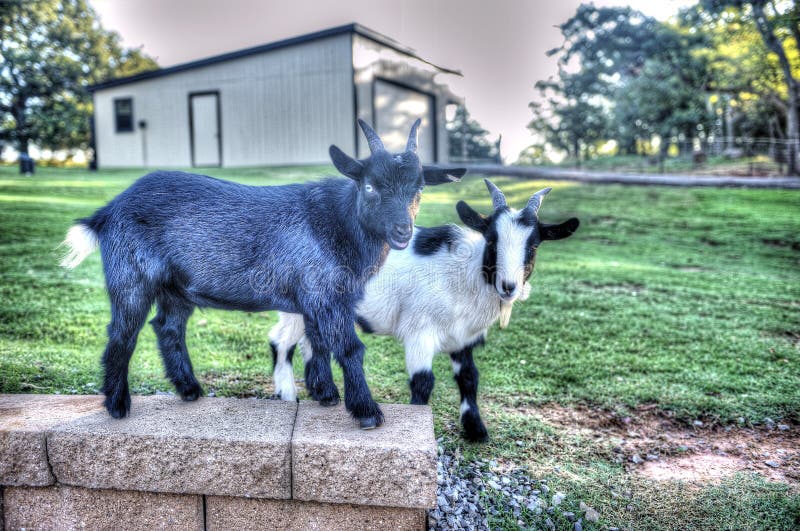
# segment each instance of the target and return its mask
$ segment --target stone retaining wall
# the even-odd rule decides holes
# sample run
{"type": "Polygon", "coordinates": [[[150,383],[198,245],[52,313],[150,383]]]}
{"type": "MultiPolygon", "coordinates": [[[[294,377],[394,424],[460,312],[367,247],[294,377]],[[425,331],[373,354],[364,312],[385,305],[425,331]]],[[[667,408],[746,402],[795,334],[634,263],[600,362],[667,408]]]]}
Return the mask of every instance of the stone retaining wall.
{"type": "Polygon", "coordinates": [[[134,397],[130,418],[115,421],[103,410],[101,396],[0,395],[0,529],[271,529],[425,529],[425,510],[436,503],[436,449],[431,411],[427,406],[382,405],[387,423],[374,431],[361,431],[342,406],[325,409],[312,402],[291,403],[271,400],[204,398],[190,404],[168,396],[134,397]]]}

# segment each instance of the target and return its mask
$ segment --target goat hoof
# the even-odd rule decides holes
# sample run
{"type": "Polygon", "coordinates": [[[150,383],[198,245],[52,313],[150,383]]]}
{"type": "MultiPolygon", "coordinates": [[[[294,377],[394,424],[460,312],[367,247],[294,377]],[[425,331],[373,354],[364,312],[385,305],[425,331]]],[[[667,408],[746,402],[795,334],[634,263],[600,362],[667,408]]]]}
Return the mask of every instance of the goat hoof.
{"type": "Polygon", "coordinates": [[[120,419],[124,418],[129,412],[131,403],[130,394],[125,394],[127,395],[114,397],[108,396],[105,400],[104,405],[109,413],[113,418],[120,419]]]}
{"type": "Polygon", "coordinates": [[[480,418],[471,418],[465,417],[463,424],[464,431],[463,432],[463,438],[470,442],[484,442],[488,440],[488,433],[483,423],[480,418]]]}
{"type": "Polygon", "coordinates": [[[370,418],[359,419],[359,425],[360,429],[365,430],[371,430],[375,428],[379,425],[378,420],[374,417],[368,417],[370,418]]]}
{"type": "Polygon", "coordinates": [[[489,439],[488,434],[485,430],[482,432],[464,432],[463,436],[466,441],[470,442],[485,442],[489,439]]]}
{"type": "Polygon", "coordinates": [[[181,395],[182,401],[195,401],[203,395],[203,390],[199,384],[196,383],[188,386],[184,389],[179,391],[181,395]]]}
{"type": "Polygon", "coordinates": [[[335,406],[339,404],[340,400],[338,396],[333,396],[335,397],[324,398],[319,400],[319,404],[324,407],[328,407],[335,406]]]}
{"type": "Polygon", "coordinates": [[[319,385],[309,388],[309,393],[313,399],[319,402],[323,406],[333,406],[338,404],[340,400],[340,396],[338,390],[334,384],[330,384],[330,386],[319,384],[319,385]]]}
{"type": "Polygon", "coordinates": [[[354,413],[354,417],[358,420],[360,428],[366,430],[373,429],[384,424],[384,416],[377,403],[373,402],[367,407],[354,413]]]}

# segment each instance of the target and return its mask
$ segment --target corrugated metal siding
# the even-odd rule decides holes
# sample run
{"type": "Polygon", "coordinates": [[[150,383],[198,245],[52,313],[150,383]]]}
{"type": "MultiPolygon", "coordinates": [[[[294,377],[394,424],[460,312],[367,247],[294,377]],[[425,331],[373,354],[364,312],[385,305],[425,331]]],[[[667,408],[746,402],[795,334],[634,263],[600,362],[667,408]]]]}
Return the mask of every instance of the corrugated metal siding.
{"type": "MultiPolygon", "coordinates": [[[[437,161],[448,161],[448,146],[445,110],[450,94],[448,88],[433,81],[437,70],[424,62],[393,50],[360,35],[353,35],[353,62],[355,71],[358,117],[375,124],[376,118],[373,114],[374,81],[381,78],[401,83],[436,96],[436,108],[434,112],[436,123],[437,161]]],[[[358,157],[368,156],[368,147],[363,137],[359,137],[358,157]]],[[[390,132],[391,135],[408,134],[406,130],[390,132]]],[[[423,158],[422,163],[434,162],[423,158]]]]}
{"type": "Polygon", "coordinates": [[[189,93],[218,90],[221,97],[222,166],[296,164],[328,162],[327,147],[333,142],[350,154],[354,151],[352,79],[352,52],[350,35],[341,35],[162,77],[97,91],[94,96],[99,167],[128,167],[132,166],[171,167],[190,166],[189,93]],[[116,133],[114,129],[113,100],[119,97],[133,97],[134,121],[147,120],[147,128],[143,131],[137,127],[132,133],[116,133]]]}

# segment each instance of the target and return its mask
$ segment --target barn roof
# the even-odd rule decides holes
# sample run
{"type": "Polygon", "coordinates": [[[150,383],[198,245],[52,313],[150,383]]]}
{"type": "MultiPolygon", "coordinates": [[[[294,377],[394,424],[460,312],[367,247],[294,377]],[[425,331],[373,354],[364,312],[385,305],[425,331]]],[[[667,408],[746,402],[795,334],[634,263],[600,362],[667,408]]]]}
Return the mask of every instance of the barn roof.
{"type": "Polygon", "coordinates": [[[356,34],[403,54],[419,60],[444,73],[462,76],[460,71],[443,67],[421,58],[413,49],[407,47],[388,37],[357,23],[352,23],[257,46],[222,54],[172,66],[120,78],[111,79],[88,87],[89,91],[94,91],[131,83],[155,78],[253,55],[342,34],[356,34]]]}

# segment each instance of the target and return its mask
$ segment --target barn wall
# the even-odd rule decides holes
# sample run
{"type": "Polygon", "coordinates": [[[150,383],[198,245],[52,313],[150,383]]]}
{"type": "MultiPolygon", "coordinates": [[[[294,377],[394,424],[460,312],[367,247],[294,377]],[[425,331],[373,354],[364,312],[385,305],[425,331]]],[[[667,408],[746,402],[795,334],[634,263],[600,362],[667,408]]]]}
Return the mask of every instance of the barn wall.
{"type": "MultiPolygon", "coordinates": [[[[436,82],[433,77],[440,72],[424,62],[391,49],[357,34],[353,36],[353,58],[358,116],[370,123],[376,123],[373,113],[374,83],[375,78],[397,82],[434,95],[436,107],[434,112],[436,125],[437,161],[442,162],[448,160],[448,146],[446,126],[445,108],[452,95],[446,87],[436,82]]],[[[358,151],[359,157],[367,156],[369,152],[366,142],[360,136],[358,151]]],[[[382,135],[402,135],[407,139],[408,129],[403,125],[403,131],[381,131],[382,135]]],[[[420,132],[430,135],[430,130],[420,132]]],[[[422,159],[423,163],[434,162],[422,159]]]]}
{"type": "Polygon", "coordinates": [[[344,34],[152,79],[97,91],[94,96],[99,167],[190,167],[189,93],[219,90],[221,107],[222,166],[328,163],[328,145],[335,143],[346,152],[354,151],[351,36],[344,34]],[[134,121],[147,120],[145,132],[137,127],[131,133],[116,133],[114,129],[113,99],[127,96],[133,97],[134,121]]]}

